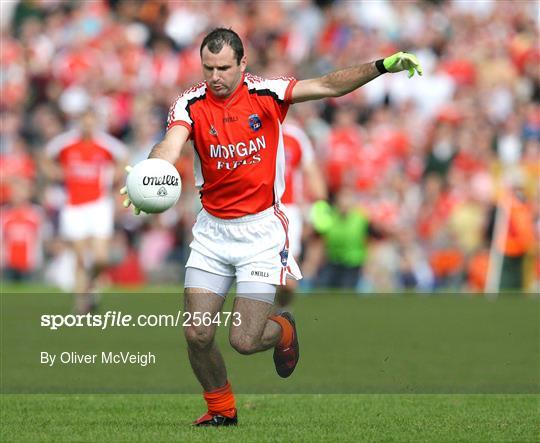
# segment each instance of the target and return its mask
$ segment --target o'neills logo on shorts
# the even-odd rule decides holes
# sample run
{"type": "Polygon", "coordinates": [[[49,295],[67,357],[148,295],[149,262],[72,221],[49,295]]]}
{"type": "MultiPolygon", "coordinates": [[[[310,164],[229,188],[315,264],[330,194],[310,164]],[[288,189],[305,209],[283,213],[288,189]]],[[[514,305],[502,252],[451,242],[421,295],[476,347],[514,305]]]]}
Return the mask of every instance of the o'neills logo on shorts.
{"type": "Polygon", "coordinates": [[[144,176],[142,181],[143,185],[156,185],[160,186],[165,185],[178,186],[179,182],[178,178],[171,175],[165,175],[160,177],[152,176],[144,176]]]}
{"type": "Polygon", "coordinates": [[[254,276],[261,277],[265,277],[265,278],[269,277],[269,272],[263,271],[259,271],[253,270],[255,271],[251,271],[251,275],[254,276]]]}

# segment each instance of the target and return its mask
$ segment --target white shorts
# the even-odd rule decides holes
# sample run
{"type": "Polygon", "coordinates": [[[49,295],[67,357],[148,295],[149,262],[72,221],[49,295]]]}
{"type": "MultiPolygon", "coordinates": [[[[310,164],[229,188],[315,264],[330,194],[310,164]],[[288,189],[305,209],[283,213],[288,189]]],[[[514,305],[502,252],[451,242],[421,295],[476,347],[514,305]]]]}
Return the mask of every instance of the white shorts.
{"type": "Polygon", "coordinates": [[[299,206],[295,204],[282,204],[282,207],[288,218],[289,222],[289,237],[290,253],[297,258],[300,254],[302,249],[301,244],[303,228],[303,219],[301,210],[299,206]]]}
{"type": "Polygon", "coordinates": [[[199,214],[193,229],[194,238],[190,245],[191,251],[186,267],[198,268],[216,274],[229,277],[236,277],[236,282],[247,281],[253,281],[267,283],[275,285],[284,285],[288,276],[298,280],[302,277],[297,263],[289,252],[288,221],[284,213],[277,206],[273,206],[257,214],[233,219],[221,219],[213,216],[203,209],[199,214]]]}
{"type": "Polygon", "coordinates": [[[93,202],[77,205],[68,205],[61,210],[59,224],[60,235],[64,238],[68,240],[74,241],[92,237],[97,238],[109,238],[113,235],[114,219],[114,212],[113,201],[107,197],[93,202]]]}

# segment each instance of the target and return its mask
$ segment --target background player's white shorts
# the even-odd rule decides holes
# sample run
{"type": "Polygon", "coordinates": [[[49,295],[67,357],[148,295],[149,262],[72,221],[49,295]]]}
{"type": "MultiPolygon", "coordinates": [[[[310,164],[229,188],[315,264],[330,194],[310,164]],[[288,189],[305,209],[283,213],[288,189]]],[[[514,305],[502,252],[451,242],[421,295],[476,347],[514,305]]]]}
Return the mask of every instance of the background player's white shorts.
{"type": "Polygon", "coordinates": [[[298,280],[302,277],[299,268],[293,257],[289,252],[288,231],[288,221],[282,210],[274,206],[257,214],[234,219],[221,219],[213,216],[203,209],[199,214],[193,229],[194,239],[190,245],[191,251],[186,267],[198,268],[221,276],[236,277],[236,282],[247,281],[254,281],[267,283],[275,285],[284,285],[288,276],[298,280]]]}
{"type": "Polygon", "coordinates": [[[283,204],[282,206],[284,211],[288,218],[289,222],[289,238],[290,252],[293,256],[298,257],[301,252],[301,245],[303,226],[303,221],[302,212],[299,206],[295,204],[283,204]]]}
{"type": "Polygon", "coordinates": [[[114,213],[113,201],[109,198],[105,198],[96,201],[79,205],[67,205],[61,210],[59,224],[60,235],[67,240],[75,241],[91,237],[100,238],[107,238],[111,237],[113,233],[114,213]]]}

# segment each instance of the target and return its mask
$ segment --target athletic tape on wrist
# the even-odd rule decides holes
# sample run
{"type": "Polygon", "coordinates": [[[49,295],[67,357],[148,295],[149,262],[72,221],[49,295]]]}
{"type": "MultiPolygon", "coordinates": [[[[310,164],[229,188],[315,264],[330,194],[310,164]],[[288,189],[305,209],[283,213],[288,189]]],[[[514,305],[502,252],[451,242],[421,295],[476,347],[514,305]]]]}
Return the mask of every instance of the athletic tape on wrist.
{"type": "Polygon", "coordinates": [[[384,59],[380,59],[375,62],[375,65],[380,74],[383,74],[389,72],[385,67],[384,64],[384,59]]]}

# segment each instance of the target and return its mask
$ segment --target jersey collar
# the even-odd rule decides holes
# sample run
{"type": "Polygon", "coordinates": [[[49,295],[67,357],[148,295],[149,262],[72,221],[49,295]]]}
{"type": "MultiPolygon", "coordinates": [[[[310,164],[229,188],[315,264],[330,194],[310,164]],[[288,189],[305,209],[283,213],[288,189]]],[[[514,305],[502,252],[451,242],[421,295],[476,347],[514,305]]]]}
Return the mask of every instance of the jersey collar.
{"type": "Polygon", "coordinates": [[[245,75],[243,72],[240,82],[236,88],[230,96],[226,98],[222,98],[215,96],[206,82],[206,88],[208,92],[208,96],[209,96],[211,100],[218,104],[225,106],[229,105],[239,94],[244,84],[245,75]]]}

